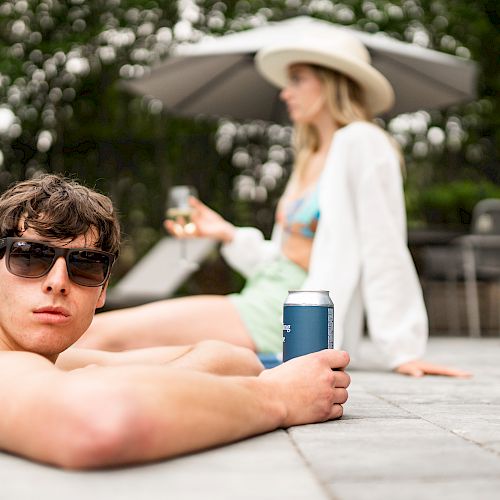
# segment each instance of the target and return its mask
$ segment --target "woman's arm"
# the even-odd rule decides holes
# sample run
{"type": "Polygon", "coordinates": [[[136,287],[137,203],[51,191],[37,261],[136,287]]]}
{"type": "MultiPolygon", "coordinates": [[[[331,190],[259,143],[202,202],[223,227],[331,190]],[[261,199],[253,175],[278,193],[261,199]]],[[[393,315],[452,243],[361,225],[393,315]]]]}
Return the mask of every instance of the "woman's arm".
{"type": "Polygon", "coordinates": [[[246,278],[250,276],[261,266],[267,262],[271,261],[280,255],[280,247],[277,235],[278,229],[274,231],[274,238],[270,240],[266,240],[263,235],[258,229],[251,227],[244,227],[235,230],[233,241],[222,246],[221,253],[230,266],[239,272],[246,278]]]}
{"type": "MultiPolygon", "coordinates": [[[[203,237],[212,238],[223,243],[221,252],[228,264],[247,278],[261,265],[279,255],[279,245],[274,241],[265,240],[264,236],[258,229],[250,227],[238,228],[224,219],[223,217],[196,198],[190,197],[190,203],[193,209],[192,220],[195,226],[194,231],[189,234],[181,232],[176,232],[176,225],[170,220],[165,221],[165,228],[171,233],[178,237],[203,237]]],[[[276,230],[273,240],[276,240],[276,230]]]]}
{"type": "Polygon", "coordinates": [[[406,217],[401,170],[398,156],[392,145],[382,131],[366,128],[363,137],[359,137],[360,147],[352,152],[357,162],[359,177],[356,187],[356,211],[359,223],[362,265],[361,273],[362,289],[367,315],[369,335],[386,356],[390,367],[399,373],[412,376],[435,375],[466,377],[469,373],[451,368],[426,362],[420,359],[424,355],[428,333],[427,315],[421,287],[407,243],[406,234],[406,217]]]}
{"type": "Polygon", "coordinates": [[[355,186],[355,207],[359,228],[361,259],[361,284],[370,335],[385,355],[391,368],[419,358],[424,354],[428,333],[427,315],[417,274],[406,242],[406,220],[401,170],[396,152],[381,130],[367,125],[362,136],[358,137],[359,145],[352,153],[353,170],[358,174],[355,186]]]}

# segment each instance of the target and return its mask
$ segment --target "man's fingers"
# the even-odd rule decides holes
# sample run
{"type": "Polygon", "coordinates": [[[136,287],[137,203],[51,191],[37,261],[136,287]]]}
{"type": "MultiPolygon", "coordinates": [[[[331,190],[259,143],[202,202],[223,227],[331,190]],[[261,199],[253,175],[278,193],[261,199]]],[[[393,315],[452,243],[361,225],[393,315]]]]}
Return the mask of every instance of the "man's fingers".
{"type": "Polygon", "coordinates": [[[348,393],[346,389],[344,388],[335,388],[334,390],[333,388],[334,399],[333,397],[334,404],[343,404],[347,401],[348,397],[348,393]]]}
{"type": "Polygon", "coordinates": [[[326,360],[332,369],[340,369],[344,368],[348,365],[350,360],[349,356],[347,352],[338,350],[330,349],[325,349],[317,353],[313,353],[312,356],[317,355],[326,360]]]}
{"type": "Polygon", "coordinates": [[[335,371],[334,375],[335,377],[335,387],[342,388],[346,388],[349,386],[351,379],[348,373],[341,371],[335,371]]]}
{"type": "Polygon", "coordinates": [[[330,420],[335,419],[342,417],[343,413],[343,406],[342,408],[341,404],[334,404],[332,407],[329,418],[330,420]]]}

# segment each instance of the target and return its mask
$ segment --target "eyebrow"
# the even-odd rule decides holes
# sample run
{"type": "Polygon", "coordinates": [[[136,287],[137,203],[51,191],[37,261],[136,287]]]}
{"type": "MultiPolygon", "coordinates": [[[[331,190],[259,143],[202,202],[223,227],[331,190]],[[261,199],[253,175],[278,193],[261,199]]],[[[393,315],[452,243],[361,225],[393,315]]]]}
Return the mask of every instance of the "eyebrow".
{"type": "Polygon", "coordinates": [[[288,68],[288,73],[289,75],[299,73],[307,72],[307,69],[309,69],[305,66],[295,66],[295,65],[288,68]]]}

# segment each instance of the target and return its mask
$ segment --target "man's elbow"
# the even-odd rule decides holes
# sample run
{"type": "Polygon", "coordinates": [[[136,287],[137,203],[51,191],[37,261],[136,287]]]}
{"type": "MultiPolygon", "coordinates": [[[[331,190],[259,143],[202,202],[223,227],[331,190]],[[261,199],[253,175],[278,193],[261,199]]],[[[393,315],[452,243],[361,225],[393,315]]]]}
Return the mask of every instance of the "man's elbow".
{"type": "Polygon", "coordinates": [[[104,401],[89,401],[78,404],[67,413],[66,421],[55,440],[53,449],[54,453],[50,461],[56,465],[68,469],[88,469],[106,467],[135,462],[141,460],[141,453],[148,440],[144,419],[139,417],[137,409],[131,403],[120,396],[116,396],[104,401]]]}
{"type": "Polygon", "coordinates": [[[200,366],[212,373],[224,375],[258,376],[262,371],[263,367],[255,352],[247,348],[234,345],[222,341],[212,340],[207,340],[197,343],[193,351],[193,355],[199,355],[200,362],[200,366]]]}

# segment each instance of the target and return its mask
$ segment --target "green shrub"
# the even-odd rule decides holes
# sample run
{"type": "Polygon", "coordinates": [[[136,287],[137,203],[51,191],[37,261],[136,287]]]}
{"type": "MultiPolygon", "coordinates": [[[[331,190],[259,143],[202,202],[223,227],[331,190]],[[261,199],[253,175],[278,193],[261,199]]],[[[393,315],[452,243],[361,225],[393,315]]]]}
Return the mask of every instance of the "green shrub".
{"type": "Polygon", "coordinates": [[[416,192],[407,193],[407,206],[410,225],[420,225],[424,224],[428,226],[446,225],[468,230],[473,208],[481,200],[487,198],[500,198],[500,186],[488,181],[475,182],[468,180],[458,180],[449,183],[437,184],[431,186],[426,189],[416,192]]]}

